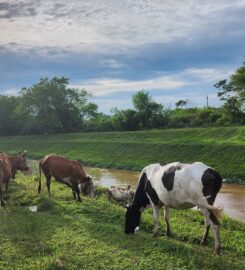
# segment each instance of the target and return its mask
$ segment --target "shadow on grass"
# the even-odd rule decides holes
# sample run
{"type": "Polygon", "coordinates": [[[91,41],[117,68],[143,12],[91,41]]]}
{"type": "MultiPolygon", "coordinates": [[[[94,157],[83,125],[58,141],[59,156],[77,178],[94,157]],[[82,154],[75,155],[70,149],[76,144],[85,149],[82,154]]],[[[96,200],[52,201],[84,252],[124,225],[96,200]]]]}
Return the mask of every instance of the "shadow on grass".
{"type": "MultiPolygon", "coordinates": [[[[124,224],[124,216],[125,210],[117,207],[104,200],[97,199],[100,204],[96,203],[91,203],[91,199],[86,199],[80,209],[74,209],[74,214],[80,215],[84,217],[82,220],[83,228],[90,234],[91,238],[95,238],[100,242],[104,243],[105,246],[109,246],[113,249],[117,250],[126,251],[129,257],[136,257],[143,261],[146,255],[150,257],[154,254],[159,253],[166,256],[161,257],[165,263],[166,257],[170,257],[172,262],[179,261],[179,257],[185,265],[189,265],[190,261],[195,265],[205,266],[208,270],[210,264],[217,269],[226,269],[227,263],[227,258],[223,257],[218,258],[218,257],[214,255],[214,249],[213,245],[211,247],[205,247],[197,245],[191,245],[193,241],[180,242],[175,239],[167,239],[161,237],[157,239],[152,238],[148,230],[146,233],[142,231],[134,235],[125,235],[123,226],[124,224]],[[207,256],[212,259],[207,261],[207,256]]],[[[235,267],[232,263],[229,267],[235,267]]]]}

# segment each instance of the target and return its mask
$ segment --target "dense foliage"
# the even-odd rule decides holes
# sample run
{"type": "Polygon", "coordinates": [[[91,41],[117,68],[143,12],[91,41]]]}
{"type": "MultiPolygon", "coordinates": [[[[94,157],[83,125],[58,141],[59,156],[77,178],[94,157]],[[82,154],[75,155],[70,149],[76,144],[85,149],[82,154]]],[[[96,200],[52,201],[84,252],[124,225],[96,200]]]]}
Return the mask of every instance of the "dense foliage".
{"type": "Polygon", "coordinates": [[[88,101],[89,95],[87,91],[68,87],[69,80],[63,77],[59,78],[55,77],[51,79],[46,78],[42,79],[31,87],[22,89],[17,97],[7,96],[0,96],[0,135],[44,134],[52,134],[85,131],[121,131],[140,130],[156,128],[217,126],[240,125],[245,124],[245,112],[244,108],[245,98],[245,61],[228,80],[222,80],[214,85],[219,90],[218,95],[225,104],[219,108],[187,108],[188,100],[180,100],[175,103],[176,107],[175,109],[166,108],[161,104],[154,101],[148,92],[142,90],[132,96],[133,109],[119,110],[113,107],[111,115],[107,115],[98,112],[98,106],[88,101]]]}
{"type": "Polygon", "coordinates": [[[92,117],[97,109],[97,105],[88,102],[88,93],[84,90],[74,89],[68,87],[69,80],[63,77],[59,78],[54,77],[51,81],[47,78],[41,79],[39,83],[35,84],[29,88],[22,88],[18,97],[14,97],[0,96],[0,135],[27,134],[49,134],[69,132],[73,132],[82,130],[84,121],[92,117]]]}

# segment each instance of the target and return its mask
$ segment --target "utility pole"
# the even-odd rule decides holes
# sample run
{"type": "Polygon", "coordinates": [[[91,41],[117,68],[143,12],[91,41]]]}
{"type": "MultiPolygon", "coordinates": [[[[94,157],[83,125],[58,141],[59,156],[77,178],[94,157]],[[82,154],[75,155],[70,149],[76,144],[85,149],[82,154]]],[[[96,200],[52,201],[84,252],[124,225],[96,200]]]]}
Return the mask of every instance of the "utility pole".
{"type": "Polygon", "coordinates": [[[209,108],[209,103],[208,94],[206,97],[206,107],[209,108]]]}

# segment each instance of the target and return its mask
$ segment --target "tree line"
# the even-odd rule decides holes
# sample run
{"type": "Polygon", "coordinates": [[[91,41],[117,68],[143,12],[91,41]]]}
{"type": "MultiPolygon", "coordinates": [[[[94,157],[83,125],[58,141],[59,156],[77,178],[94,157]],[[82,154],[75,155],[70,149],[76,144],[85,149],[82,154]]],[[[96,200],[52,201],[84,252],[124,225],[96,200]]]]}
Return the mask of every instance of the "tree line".
{"type": "Polygon", "coordinates": [[[12,96],[0,95],[0,135],[4,136],[9,135],[44,134],[51,134],[77,132],[100,131],[114,131],[139,130],[156,128],[214,126],[224,126],[226,125],[245,124],[245,112],[244,108],[245,98],[245,61],[229,79],[225,79],[218,82],[214,85],[218,90],[218,95],[224,103],[221,107],[217,108],[205,107],[207,108],[185,108],[189,100],[180,100],[175,103],[176,107],[172,109],[167,108],[153,100],[147,91],[142,90],[135,93],[132,97],[133,109],[120,110],[114,107],[109,115],[98,112],[98,107],[95,103],[89,102],[90,95],[85,89],[81,90],[69,87],[69,79],[64,77],[59,78],[55,77],[51,79],[45,78],[41,78],[39,82],[28,88],[22,88],[18,96],[12,96]]]}

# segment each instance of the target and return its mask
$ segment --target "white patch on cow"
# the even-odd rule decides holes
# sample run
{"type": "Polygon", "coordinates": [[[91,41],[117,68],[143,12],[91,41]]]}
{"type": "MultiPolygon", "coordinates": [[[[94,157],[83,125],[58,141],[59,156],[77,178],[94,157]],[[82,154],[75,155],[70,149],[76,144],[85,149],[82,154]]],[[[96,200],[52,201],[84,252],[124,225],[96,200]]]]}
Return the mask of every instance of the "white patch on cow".
{"type": "Polygon", "coordinates": [[[82,184],[78,184],[78,187],[81,194],[82,192],[82,184]]]}

